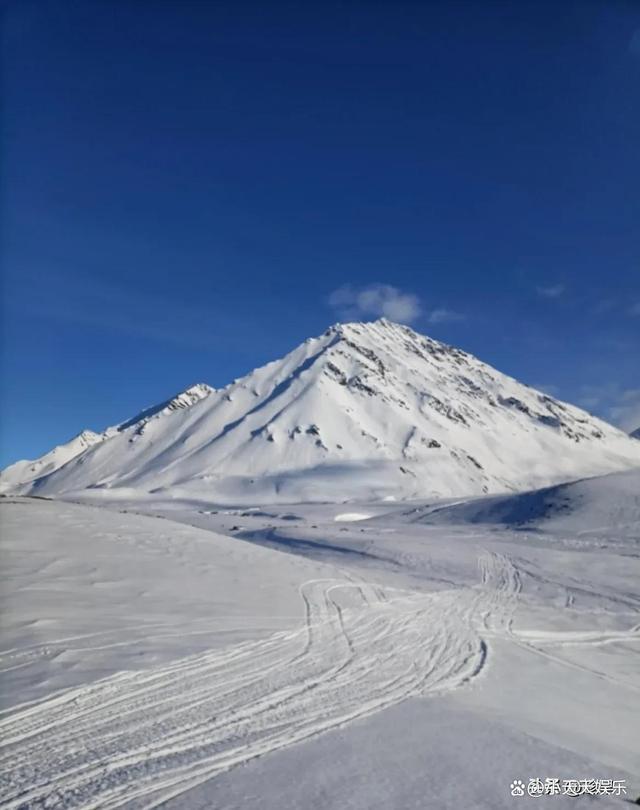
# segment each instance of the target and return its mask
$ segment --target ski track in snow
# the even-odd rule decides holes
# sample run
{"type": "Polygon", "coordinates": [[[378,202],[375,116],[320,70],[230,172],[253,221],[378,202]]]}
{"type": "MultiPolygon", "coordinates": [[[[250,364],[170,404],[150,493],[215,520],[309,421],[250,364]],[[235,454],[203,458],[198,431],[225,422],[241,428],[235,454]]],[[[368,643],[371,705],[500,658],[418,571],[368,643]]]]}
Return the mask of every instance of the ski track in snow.
{"type": "Polygon", "coordinates": [[[311,580],[299,588],[306,614],[303,628],[277,632],[267,638],[195,655],[144,671],[118,673],[103,680],[24,705],[0,721],[0,808],[11,808],[151,808],[235,766],[416,696],[438,694],[464,685],[483,670],[491,637],[508,638],[533,650],[529,642],[603,643],[603,634],[574,634],[564,639],[558,634],[527,639],[511,628],[521,588],[520,572],[508,556],[484,551],[478,560],[481,582],[474,587],[426,593],[391,588],[357,579],[345,571],[344,578],[311,580]]]}
{"type": "Polygon", "coordinates": [[[307,617],[303,628],[187,658],[142,672],[127,672],[26,705],[0,721],[1,808],[57,807],[80,808],[152,807],[236,765],[372,713],[410,697],[449,691],[467,682],[482,670],[488,650],[482,633],[504,633],[509,628],[518,593],[518,574],[505,556],[483,554],[481,586],[429,593],[398,590],[352,578],[312,580],[300,587],[307,617]]]}

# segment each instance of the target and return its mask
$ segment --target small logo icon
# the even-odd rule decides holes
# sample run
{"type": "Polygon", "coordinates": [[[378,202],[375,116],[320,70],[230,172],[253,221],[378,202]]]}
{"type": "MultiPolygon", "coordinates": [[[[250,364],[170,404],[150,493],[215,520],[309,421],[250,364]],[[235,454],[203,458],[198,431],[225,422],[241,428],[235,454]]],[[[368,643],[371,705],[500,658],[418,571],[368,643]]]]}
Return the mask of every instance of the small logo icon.
{"type": "Polygon", "coordinates": [[[523,796],[525,793],[525,785],[521,780],[517,779],[512,782],[510,786],[511,794],[513,796],[523,796]]]}

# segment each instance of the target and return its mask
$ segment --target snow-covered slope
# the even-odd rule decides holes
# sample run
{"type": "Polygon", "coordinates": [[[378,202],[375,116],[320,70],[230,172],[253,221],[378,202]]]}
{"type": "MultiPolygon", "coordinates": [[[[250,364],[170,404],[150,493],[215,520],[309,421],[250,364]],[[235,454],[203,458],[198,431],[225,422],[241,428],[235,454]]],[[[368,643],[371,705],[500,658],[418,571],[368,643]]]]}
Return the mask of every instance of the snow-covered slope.
{"type": "Polygon", "coordinates": [[[131,419],[124,422],[117,426],[116,430],[120,432],[135,427],[135,436],[141,436],[149,422],[153,419],[158,419],[180,410],[185,410],[213,393],[215,389],[203,383],[199,383],[192,386],[168,400],[144,410],[131,419]]]}
{"type": "Polygon", "coordinates": [[[435,508],[416,509],[411,517],[412,522],[448,524],[491,524],[511,527],[515,526],[536,527],[541,529],[588,534],[614,532],[617,537],[629,535],[638,538],[640,531],[640,468],[622,472],[575,481],[522,493],[482,498],[435,508]]]}
{"type": "Polygon", "coordinates": [[[78,458],[93,446],[110,438],[123,431],[129,431],[131,441],[144,434],[146,427],[151,420],[160,418],[178,410],[187,408],[212,393],[214,389],[205,384],[197,384],[158,405],[146,409],[133,418],[119,425],[107,428],[104,432],[98,434],[90,430],[85,430],[66,443],[58,446],[36,460],[21,460],[4,469],[0,474],[0,493],[5,492],[27,491],[35,480],[50,475],[72,460],[78,458]]]}
{"type": "Polygon", "coordinates": [[[78,494],[83,490],[114,496],[141,495],[195,497],[223,503],[249,503],[396,497],[443,497],[533,488],[564,480],[640,466],[640,445],[626,434],[572,406],[525,386],[464,352],[383,319],[372,323],[338,324],[279,359],[216,391],[204,387],[196,394],[187,393],[120,425],[112,435],[55,471],[19,490],[44,495],[78,494]]]}
{"type": "Polygon", "coordinates": [[[20,460],[6,468],[0,473],[0,492],[9,491],[22,485],[26,486],[40,477],[55,471],[72,459],[83,453],[90,447],[100,442],[105,438],[104,434],[98,434],[86,429],[66,443],[59,445],[38,459],[32,460],[20,460]]]}
{"type": "MultiPolygon", "coordinates": [[[[175,521],[171,505],[157,517],[67,503],[5,497],[0,500],[2,625],[0,697],[0,808],[164,808],[168,810],[297,810],[303,808],[382,810],[411,808],[518,810],[508,787],[515,777],[625,779],[629,798],[637,796],[640,752],[636,706],[640,686],[638,621],[640,566],[635,541],[610,530],[596,540],[475,527],[408,525],[399,513],[386,525],[346,526],[333,521],[334,505],[303,505],[299,519],[274,529],[271,517],[252,509],[254,531],[225,537],[239,510],[183,511],[175,521]]],[[[542,808],[620,810],[624,797],[555,795],[542,808]]]]}

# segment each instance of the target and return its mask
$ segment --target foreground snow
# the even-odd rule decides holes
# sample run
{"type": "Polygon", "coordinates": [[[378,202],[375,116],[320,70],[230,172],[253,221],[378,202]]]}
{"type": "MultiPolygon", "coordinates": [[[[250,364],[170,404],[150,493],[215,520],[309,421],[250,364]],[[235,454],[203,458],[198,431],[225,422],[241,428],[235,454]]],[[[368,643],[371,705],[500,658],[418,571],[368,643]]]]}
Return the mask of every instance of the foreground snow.
{"type": "MultiPolygon", "coordinates": [[[[3,541],[3,625],[0,807],[106,808],[127,806],[295,808],[512,807],[509,782],[534,777],[626,779],[631,796],[640,793],[637,726],[640,593],[637,534],[600,531],[595,539],[578,531],[512,530],[493,525],[425,525],[414,520],[426,507],[375,503],[349,508],[295,505],[284,509],[216,510],[191,503],[142,503],[159,517],[132,513],[141,503],[120,504],[116,510],[30,499],[4,499],[0,504],[3,541]]],[[[591,806],[593,799],[556,796],[536,800],[552,807],[591,806]]],[[[600,796],[598,807],[622,807],[622,799],[600,796]]]]}

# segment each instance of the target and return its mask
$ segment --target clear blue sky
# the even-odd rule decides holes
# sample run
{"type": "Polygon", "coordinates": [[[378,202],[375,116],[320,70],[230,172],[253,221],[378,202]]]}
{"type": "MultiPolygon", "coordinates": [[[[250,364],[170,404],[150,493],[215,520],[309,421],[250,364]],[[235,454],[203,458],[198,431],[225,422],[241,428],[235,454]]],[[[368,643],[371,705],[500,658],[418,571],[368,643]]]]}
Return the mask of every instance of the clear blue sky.
{"type": "Polygon", "coordinates": [[[5,6],[2,169],[3,371],[1,463],[38,455],[84,428],[103,429],[199,380],[218,386],[287,351],[345,315],[397,314],[421,331],[470,351],[508,373],[613,419],[640,422],[640,3],[634,2],[351,2],[72,2],[18,0],[5,6]]]}

